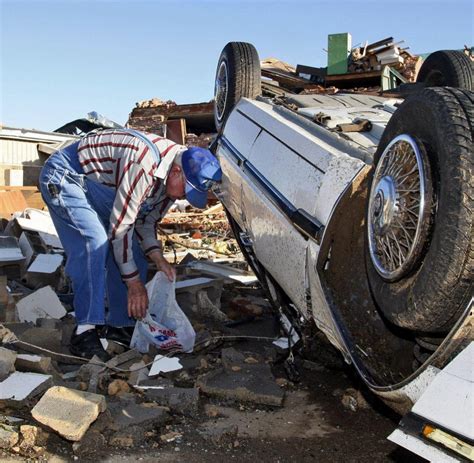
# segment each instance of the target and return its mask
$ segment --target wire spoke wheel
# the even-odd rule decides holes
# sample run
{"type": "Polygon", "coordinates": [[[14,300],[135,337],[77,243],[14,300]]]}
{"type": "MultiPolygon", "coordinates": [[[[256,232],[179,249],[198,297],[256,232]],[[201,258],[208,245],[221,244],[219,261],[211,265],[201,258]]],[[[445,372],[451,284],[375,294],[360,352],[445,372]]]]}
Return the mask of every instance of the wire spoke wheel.
{"type": "Polygon", "coordinates": [[[411,271],[419,259],[429,230],[432,199],[431,177],[426,153],[423,146],[410,136],[404,134],[396,137],[388,145],[382,154],[375,171],[369,199],[368,230],[369,253],[374,267],[382,278],[388,281],[398,280],[411,271]]]}
{"type": "Polygon", "coordinates": [[[221,121],[223,119],[226,106],[228,90],[229,83],[228,76],[228,70],[226,62],[223,60],[220,65],[216,75],[214,94],[215,94],[215,102],[216,114],[217,118],[221,121]]]}

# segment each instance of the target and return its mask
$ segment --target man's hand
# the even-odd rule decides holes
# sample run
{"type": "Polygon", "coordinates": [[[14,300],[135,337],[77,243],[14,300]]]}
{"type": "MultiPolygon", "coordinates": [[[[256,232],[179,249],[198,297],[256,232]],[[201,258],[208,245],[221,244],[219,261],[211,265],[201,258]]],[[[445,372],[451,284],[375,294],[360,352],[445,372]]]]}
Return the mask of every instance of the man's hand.
{"type": "Polygon", "coordinates": [[[173,281],[176,277],[176,271],[171,265],[163,256],[160,252],[156,252],[149,255],[149,256],[156,265],[158,270],[164,272],[167,277],[169,281],[173,281]]]}
{"type": "Polygon", "coordinates": [[[143,318],[145,316],[149,301],[148,300],[147,290],[141,280],[137,278],[137,280],[128,281],[126,282],[128,289],[128,313],[129,317],[133,317],[137,319],[143,318]]]}

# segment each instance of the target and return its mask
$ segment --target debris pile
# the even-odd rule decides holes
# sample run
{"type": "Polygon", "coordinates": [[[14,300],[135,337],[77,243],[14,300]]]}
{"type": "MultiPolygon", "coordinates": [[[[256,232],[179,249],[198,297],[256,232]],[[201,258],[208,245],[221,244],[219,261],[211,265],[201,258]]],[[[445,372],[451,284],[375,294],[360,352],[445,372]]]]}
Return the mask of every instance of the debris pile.
{"type": "Polygon", "coordinates": [[[402,74],[408,82],[415,82],[417,74],[423,60],[421,57],[412,55],[407,48],[401,48],[402,41],[395,43],[393,37],[389,37],[374,43],[356,47],[351,50],[348,67],[349,72],[361,72],[380,71],[382,67],[388,65],[392,67],[402,74]]]}
{"type": "Polygon", "coordinates": [[[268,58],[261,61],[262,85],[263,94],[270,97],[283,96],[288,93],[299,94],[333,94],[339,91],[375,94],[385,91],[395,89],[400,83],[415,82],[419,70],[423,61],[422,57],[411,54],[408,47],[401,47],[402,41],[397,42],[391,37],[372,43],[351,47],[350,34],[333,34],[328,37],[329,45],[335,36],[343,36],[338,46],[333,47],[329,46],[327,67],[316,67],[298,64],[296,67],[275,58],[268,58]]]}
{"type": "Polygon", "coordinates": [[[130,115],[127,126],[135,129],[157,134],[163,136],[180,144],[204,147],[208,147],[216,131],[215,128],[213,112],[213,102],[179,105],[170,100],[164,101],[157,98],[138,102],[130,115]]]}
{"type": "MultiPolygon", "coordinates": [[[[72,288],[64,270],[66,256],[49,214],[45,211],[30,209],[15,214],[6,224],[0,238],[0,351],[0,455],[2,450],[29,458],[48,455],[49,449],[60,446],[75,456],[82,456],[108,447],[125,448],[140,446],[159,447],[183,439],[183,433],[175,430],[179,423],[210,418],[206,411],[215,404],[227,404],[232,407],[253,406],[282,407],[287,384],[276,379],[273,369],[279,354],[286,356],[287,344],[280,348],[272,342],[281,334],[275,327],[269,304],[258,285],[256,277],[248,269],[231,234],[222,206],[218,204],[199,212],[179,203],[180,209],[170,213],[162,223],[166,257],[177,264],[176,300],[194,327],[197,339],[192,353],[160,351],[153,345],[146,354],[113,341],[101,339],[112,358],[105,364],[95,357],[87,361],[70,355],[68,344],[75,325],[72,288]],[[252,344],[254,324],[259,326],[259,336],[252,344]]],[[[208,438],[217,445],[226,440],[227,433],[219,433],[208,438]]],[[[150,278],[157,271],[150,265],[150,278]]],[[[237,430],[233,430],[232,442],[236,441],[237,430]]]]}

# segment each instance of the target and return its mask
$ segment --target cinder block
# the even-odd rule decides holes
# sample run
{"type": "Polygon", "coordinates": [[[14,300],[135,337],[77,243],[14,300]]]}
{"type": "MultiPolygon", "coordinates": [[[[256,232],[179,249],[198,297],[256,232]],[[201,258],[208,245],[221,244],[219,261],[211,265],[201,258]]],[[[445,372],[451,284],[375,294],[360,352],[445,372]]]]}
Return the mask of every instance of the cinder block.
{"type": "Polygon", "coordinates": [[[32,416],[39,422],[49,427],[68,440],[76,441],[80,441],[91,425],[106,408],[106,402],[104,396],[87,392],[74,390],[64,387],[56,386],[49,389],[33,409],[32,416]]]}

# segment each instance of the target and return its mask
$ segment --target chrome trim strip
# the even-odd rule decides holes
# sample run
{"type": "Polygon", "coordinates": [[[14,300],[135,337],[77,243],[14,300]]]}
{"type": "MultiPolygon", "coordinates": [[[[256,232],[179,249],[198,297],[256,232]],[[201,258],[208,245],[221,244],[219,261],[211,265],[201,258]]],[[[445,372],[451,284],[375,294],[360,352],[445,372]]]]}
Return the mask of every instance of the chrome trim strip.
{"type": "Polygon", "coordinates": [[[300,208],[298,209],[283,196],[278,191],[240,152],[234,147],[223,134],[219,140],[225,150],[234,160],[244,172],[251,177],[260,187],[263,193],[288,219],[299,232],[307,239],[311,239],[320,244],[324,229],[324,226],[314,217],[305,210],[300,208]]]}

